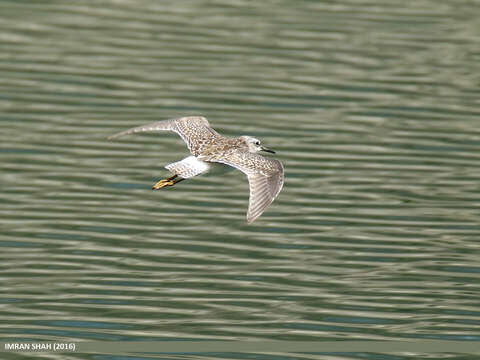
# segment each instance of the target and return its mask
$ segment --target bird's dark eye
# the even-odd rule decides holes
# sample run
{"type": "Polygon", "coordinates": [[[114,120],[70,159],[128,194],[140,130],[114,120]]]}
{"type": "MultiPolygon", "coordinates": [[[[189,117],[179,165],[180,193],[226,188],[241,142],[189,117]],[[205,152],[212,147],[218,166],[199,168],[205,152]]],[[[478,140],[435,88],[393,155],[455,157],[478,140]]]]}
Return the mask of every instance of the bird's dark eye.
{"type": "Polygon", "coordinates": [[[261,145],[260,144],[260,141],[256,141],[255,144],[257,146],[261,145]]]}

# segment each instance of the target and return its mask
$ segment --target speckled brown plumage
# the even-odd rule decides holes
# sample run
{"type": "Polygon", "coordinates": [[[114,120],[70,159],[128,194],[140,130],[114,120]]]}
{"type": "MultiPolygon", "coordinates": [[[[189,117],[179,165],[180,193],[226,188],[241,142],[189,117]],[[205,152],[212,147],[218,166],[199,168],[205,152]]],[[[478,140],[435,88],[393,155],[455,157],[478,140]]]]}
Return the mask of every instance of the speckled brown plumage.
{"type": "Polygon", "coordinates": [[[238,138],[230,138],[222,136],[212,129],[207,119],[200,116],[186,117],[156,122],[127,130],[114,135],[108,138],[113,139],[128,134],[147,131],[174,131],[184,140],[192,155],[180,161],[167,165],[166,168],[182,178],[188,178],[208,172],[212,168],[210,164],[217,163],[224,164],[235,168],[245,173],[249,181],[250,191],[249,206],[246,219],[250,223],[260,216],[276,197],[282,188],[284,180],[284,172],[283,165],[277,160],[264,157],[255,152],[262,150],[273,152],[260,146],[260,142],[256,139],[246,136],[242,136],[238,138]]]}

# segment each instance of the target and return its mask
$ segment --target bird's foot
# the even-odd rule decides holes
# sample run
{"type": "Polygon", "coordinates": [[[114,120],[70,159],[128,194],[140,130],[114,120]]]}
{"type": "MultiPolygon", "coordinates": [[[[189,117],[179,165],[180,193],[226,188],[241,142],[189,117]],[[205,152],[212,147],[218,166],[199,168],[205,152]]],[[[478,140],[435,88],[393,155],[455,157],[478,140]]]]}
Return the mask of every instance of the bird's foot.
{"type": "Polygon", "coordinates": [[[160,181],[153,185],[152,189],[154,190],[158,190],[164,187],[168,186],[172,186],[176,183],[173,181],[169,181],[166,179],[162,180],[160,180],[160,181]]]}
{"type": "Polygon", "coordinates": [[[157,183],[153,185],[152,189],[154,190],[158,190],[164,187],[171,186],[172,186],[181,181],[185,179],[182,178],[175,181],[173,180],[179,175],[176,175],[172,176],[172,177],[158,181],[157,183]]]}

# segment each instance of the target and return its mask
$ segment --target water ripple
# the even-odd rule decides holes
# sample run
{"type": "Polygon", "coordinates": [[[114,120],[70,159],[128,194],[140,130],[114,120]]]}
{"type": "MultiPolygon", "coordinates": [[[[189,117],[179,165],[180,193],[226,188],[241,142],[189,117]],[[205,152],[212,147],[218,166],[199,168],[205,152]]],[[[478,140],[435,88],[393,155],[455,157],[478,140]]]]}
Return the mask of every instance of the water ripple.
{"type": "MultiPolygon", "coordinates": [[[[183,340],[187,339],[368,340],[434,339],[478,341],[480,324],[478,246],[479,171],[478,88],[478,34],[473,5],[428,1],[397,4],[381,2],[258,2],[230,1],[173,3],[120,1],[96,3],[87,0],[76,3],[5,1],[0,5],[1,20],[0,91],[2,130],[0,134],[0,234],[1,332],[6,338],[56,340],[183,340]],[[244,222],[248,203],[248,183],[241,172],[186,181],[174,188],[152,193],[151,185],[168,172],[162,166],[186,155],[184,144],[174,134],[138,135],[112,142],[105,139],[113,133],[143,123],[190,114],[206,115],[217,130],[229,136],[254,135],[276,151],[286,170],[285,189],[261,218],[249,226],[244,222]]],[[[346,353],[334,358],[353,358],[346,353]]]]}

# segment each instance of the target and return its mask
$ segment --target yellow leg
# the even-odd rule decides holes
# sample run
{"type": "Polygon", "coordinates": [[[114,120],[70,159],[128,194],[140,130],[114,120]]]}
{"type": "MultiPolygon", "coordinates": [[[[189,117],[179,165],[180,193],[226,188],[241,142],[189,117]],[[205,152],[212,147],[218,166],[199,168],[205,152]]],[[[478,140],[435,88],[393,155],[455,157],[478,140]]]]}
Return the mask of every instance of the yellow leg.
{"type": "Polygon", "coordinates": [[[185,179],[182,178],[175,181],[173,180],[179,175],[173,175],[173,176],[166,179],[161,180],[154,184],[152,188],[154,190],[158,190],[164,187],[168,186],[172,186],[181,181],[185,179]]]}

